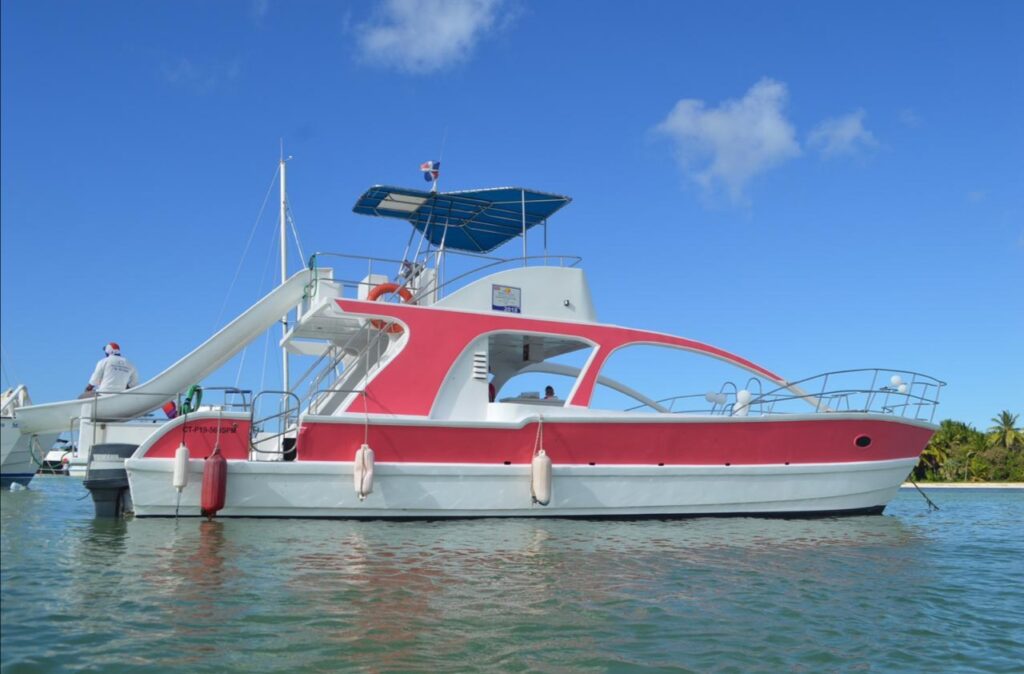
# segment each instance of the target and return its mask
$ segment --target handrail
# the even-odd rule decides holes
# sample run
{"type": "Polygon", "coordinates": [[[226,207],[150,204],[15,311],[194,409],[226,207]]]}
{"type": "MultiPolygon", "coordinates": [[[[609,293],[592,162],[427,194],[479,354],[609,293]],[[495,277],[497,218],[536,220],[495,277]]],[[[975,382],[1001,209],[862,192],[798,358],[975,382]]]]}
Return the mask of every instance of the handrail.
{"type": "Polygon", "coordinates": [[[24,384],[20,384],[15,387],[4,391],[2,395],[2,404],[0,404],[0,415],[5,416],[12,416],[17,408],[25,406],[28,400],[27,388],[24,384]]]}
{"type": "MultiPolygon", "coordinates": [[[[354,393],[361,394],[365,394],[366,390],[365,388],[349,388],[332,387],[328,388],[317,389],[312,395],[319,396],[329,394],[339,393],[354,394],[354,393]]],[[[317,413],[312,410],[312,406],[307,407],[307,414],[316,415],[317,413]]]]}
{"type": "MultiPolygon", "coordinates": [[[[546,263],[556,259],[561,267],[577,267],[582,261],[582,257],[568,254],[546,254],[503,258],[460,251],[446,250],[443,254],[476,260],[485,260],[485,264],[475,267],[441,283],[435,278],[432,286],[418,289],[418,296],[422,297],[436,291],[441,297],[441,291],[455,283],[480,272],[501,265],[542,260],[546,263]]],[[[410,261],[370,256],[364,256],[326,251],[318,251],[309,257],[309,268],[315,271],[318,257],[331,257],[369,263],[368,273],[372,272],[372,264],[376,263],[396,265],[399,269],[410,261]]],[[[358,287],[365,282],[361,280],[334,278],[331,281],[350,287],[358,287]]],[[[316,294],[316,286],[319,282],[319,277],[314,274],[310,295],[316,294]]],[[[401,274],[387,275],[401,281],[403,288],[409,280],[401,278],[401,274]]]]}
{"type": "Polygon", "coordinates": [[[938,379],[922,373],[912,371],[893,368],[852,368],[854,369],[837,370],[813,375],[800,380],[793,381],[770,391],[766,395],[773,393],[779,390],[791,388],[819,378],[847,374],[866,372],[878,373],[885,372],[889,372],[900,375],[909,375],[913,377],[918,377],[932,381],[928,382],[919,382],[944,387],[947,383],[938,379]]]}
{"type": "Polygon", "coordinates": [[[223,399],[222,409],[229,410],[246,411],[251,407],[253,394],[252,390],[248,389],[243,389],[232,386],[202,386],[203,393],[210,392],[221,391],[223,394],[223,399]],[[241,402],[229,402],[229,396],[240,396],[241,402]]]}
{"type": "Polygon", "coordinates": [[[338,373],[337,369],[347,357],[353,364],[363,359],[365,366],[364,377],[369,374],[371,368],[379,364],[381,356],[391,343],[387,333],[379,330],[367,323],[362,329],[351,335],[342,345],[332,345],[296,382],[296,388],[319,368],[319,372],[310,381],[303,401],[310,413],[317,413],[324,400],[325,394],[334,390],[329,386],[346,374],[347,368],[338,373]],[[366,342],[358,351],[352,346],[357,340],[365,338],[366,342]],[[374,349],[377,355],[371,360],[369,356],[374,349]],[[322,387],[325,381],[329,382],[327,388],[322,387]],[[327,359],[330,354],[334,355],[327,359]]]}
{"type": "MultiPolygon", "coordinates": [[[[923,373],[885,368],[865,368],[840,370],[819,374],[786,384],[766,392],[757,392],[745,406],[750,413],[765,416],[792,413],[778,408],[788,403],[797,402],[809,405],[815,413],[878,413],[932,422],[939,403],[939,393],[946,383],[923,373]],[[829,381],[841,376],[855,374],[870,377],[870,384],[866,386],[829,386],[829,381]],[[885,386],[878,386],[879,378],[882,374],[910,378],[893,387],[891,376],[885,386]],[[822,384],[815,393],[800,390],[802,386],[820,379],[822,384]]],[[[717,393],[677,395],[654,401],[676,414],[704,414],[716,416],[732,416],[739,389],[731,382],[725,382],[717,393]],[[683,410],[676,410],[676,401],[701,398],[712,404],[711,408],[701,407],[683,410]]],[[[760,387],[760,380],[752,378],[747,383],[748,391],[753,381],[760,387]]],[[[650,405],[636,405],[624,411],[633,411],[650,405]]]]}
{"type": "MultiPolygon", "coordinates": [[[[82,406],[92,408],[93,412],[88,416],[76,417],[72,419],[83,419],[94,422],[113,423],[142,419],[156,419],[154,411],[144,415],[118,416],[106,416],[100,417],[95,414],[96,405],[99,400],[106,396],[143,396],[171,401],[175,402],[180,411],[183,392],[156,392],[150,391],[144,392],[128,389],[120,392],[102,392],[80,399],[82,406]]],[[[224,410],[246,412],[251,406],[252,391],[231,386],[202,386],[203,393],[219,391],[223,393],[222,402],[219,407],[224,410]],[[240,396],[240,402],[233,402],[228,398],[234,395],[240,396]]],[[[217,405],[210,404],[208,400],[206,406],[217,408],[217,405]]]]}
{"type": "Polygon", "coordinates": [[[298,396],[291,391],[265,390],[259,392],[254,398],[250,413],[249,436],[249,450],[261,454],[284,456],[287,452],[298,452],[299,435],[298,430],[298,420],[301,402],[298,396]],[[281,395],[283,400],[295,399],[295,408],[286,404],[282,405],[283,410],[259,419],[255,419],[256,403],[259,397],[272,394],[281,395]],[[264,450],[256,447],[255,435],[264,422],[281,419],[281,431],[263,437],[259,442],[264,442],[281,437],[280,450],[264,450]],[[284,446],[284,437],[290,430],[288,423],[291,418],[293,409],[295,413],[294,418],[296,422],[295,445],[287,450],[284,446]]]}
{"type": "Polygon", "coordinates": [[[322,363],[331,355],[330,361],[330,365],[322,370],[318,378],[323,376],[326,370],[334,368],[344,357],[344,349],[337,345],[331,343],[317,359],[307,368],[305,372],[294,380],[297,384],[304,381],[320,368],[322,363]]]}
{"type": "MultiPolygon", "coordinates": [[[[509,258],[495,261],[466,272],[449,279],[442,284],[438,285],[434,288],[439,294],[441,290],[469,276],[490,268],[513,262],[526,262],[530,260],[543,259],[546,261],[551,258],[557,258],[560,262],[566,259],[572,260],[571,264],[567,265],[570,269],[576,266],[582,262],[582,257],[567,255],[535,255],[533,256],[525,256],[517,258],[509,258]]],[[[558,266],[562,267],[566,265],[560,264],[558,266]]]]}

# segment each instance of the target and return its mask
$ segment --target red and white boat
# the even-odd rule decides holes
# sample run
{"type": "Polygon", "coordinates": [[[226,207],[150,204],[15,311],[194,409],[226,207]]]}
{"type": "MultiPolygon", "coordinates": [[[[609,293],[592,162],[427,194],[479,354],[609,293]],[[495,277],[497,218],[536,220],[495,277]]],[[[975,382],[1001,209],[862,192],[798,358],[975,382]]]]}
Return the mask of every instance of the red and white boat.
{"type": "MultiPolygon", "coordinates": [[[[189,405],[197,410],[160,424],[124,461],[136,516],[199,516],[203,510],[225,517],[397,518],[500,517],[654,517],[711,515],[808,516],[881,513],[913,467],[936,427],[932,423],[942,382],[918,373],[880,369],[835,372],[794,382],[726,350],[682,337],[598,322],[585,274],[573,257],[527,256],[526,236],[535,227],[543,229],[546,249],[547,219],[571,200],[518,187],[442,193],[378,186],[365,192],[354,207],[356,213],[409,220],[414,234],[401,261],[336,256],[339,267],[358,267],[356,275],[319,266],[330,257],[319,253],[310,264],[184,359],[138,389],[92,401],[91,421],[136,417],[198,381],[296,306],[281,347],[312,362],[285,392],[263,392],[239,405],[189,405]],[[615,355],[637,345],[684,352],[734,366],[742,385],[719,381],[709,392],[660,400],[616,379],[606,367],[615,355]],[[562,378],[563,399],[516,390],[516,382],[528,375],[562,378]],[[603,389],[632,400],[625,410],[606,409],[595,403],[603,389]],[[484,255],[522,238],[522,256],[500,259],[484,255]],[[273,401],[274,414],[258,415],[259,399],[273,401]],[[695,399],[703,409],[677,410],[678,405],[695,399]]],[[[23,409],[22,426],[42,428],[65,415],[73,402],[23,409]]],[[[664,371],[663,376],[684,383],[686,373],[664,371]]]]}

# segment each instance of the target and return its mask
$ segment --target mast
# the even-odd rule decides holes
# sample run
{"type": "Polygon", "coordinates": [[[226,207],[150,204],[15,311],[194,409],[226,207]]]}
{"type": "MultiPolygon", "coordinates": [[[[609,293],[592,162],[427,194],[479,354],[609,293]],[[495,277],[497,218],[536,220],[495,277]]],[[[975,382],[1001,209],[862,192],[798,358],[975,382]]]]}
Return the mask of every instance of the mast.
{"type": "MultiPolygon", "coordinates": [[[[280,177],[280,260],[281,282],[282,286],[287,280],[287,265],[286,212],[287,203],[286,190],[286,160],[283,154],[283,141],[282,141],[279,167],[280,177]]],[[[289,371],[289,360],[286,348],[282,346],[282,388],[286,391],[290,390],[289,371]]],[[[282,338],[287,337],[288,327],[288,314],[287,311],[281,319],[282,331],[282,338]]]]}

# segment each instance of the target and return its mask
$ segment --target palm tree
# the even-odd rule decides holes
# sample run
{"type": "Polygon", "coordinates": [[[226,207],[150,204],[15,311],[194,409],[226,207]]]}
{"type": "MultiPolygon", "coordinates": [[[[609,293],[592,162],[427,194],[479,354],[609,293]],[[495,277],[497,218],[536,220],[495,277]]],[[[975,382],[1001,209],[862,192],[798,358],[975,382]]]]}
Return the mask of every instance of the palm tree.
{"type": "Polygon", "coordinates": [[[1007,450],[1011,450],[1020,445],[1024,445],[1024,432],[1015,426],[1019,415],[1012,415],[1009,411],[1004,410],[996,417],[991,418],[995,425],[990,428],[987,436],[989,445],[995,447],[1001,447],[1007,450]]]}
{"type": "Polygon", "coordinates": [[[978,434],[978,431],[972,426],[964,422],[947,419],[941,422],[939,428],[934,435],[930,443],[932,445],[941,445],[947,452],[956,446],[970,443],[978,434]]]}
{"type": "Polygon", "coordinates": [[[930,443],[922,452],[918,464],[913,471],[916,477],[923,479],[933,479],[938,477],[943,466],[949,459],[947,447],[941,443],[930,443]]]}

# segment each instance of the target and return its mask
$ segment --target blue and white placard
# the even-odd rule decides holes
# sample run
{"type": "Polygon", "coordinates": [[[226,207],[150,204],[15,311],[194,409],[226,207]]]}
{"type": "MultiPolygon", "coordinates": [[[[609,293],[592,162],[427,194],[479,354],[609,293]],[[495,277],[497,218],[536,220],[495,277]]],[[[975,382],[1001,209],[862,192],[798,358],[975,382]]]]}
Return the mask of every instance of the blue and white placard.
{"type": "Polygon", "coordinates": [[[492,310],[510,313],[521,313],[521,288],[499,285],[492,285],[492,310]]]}

